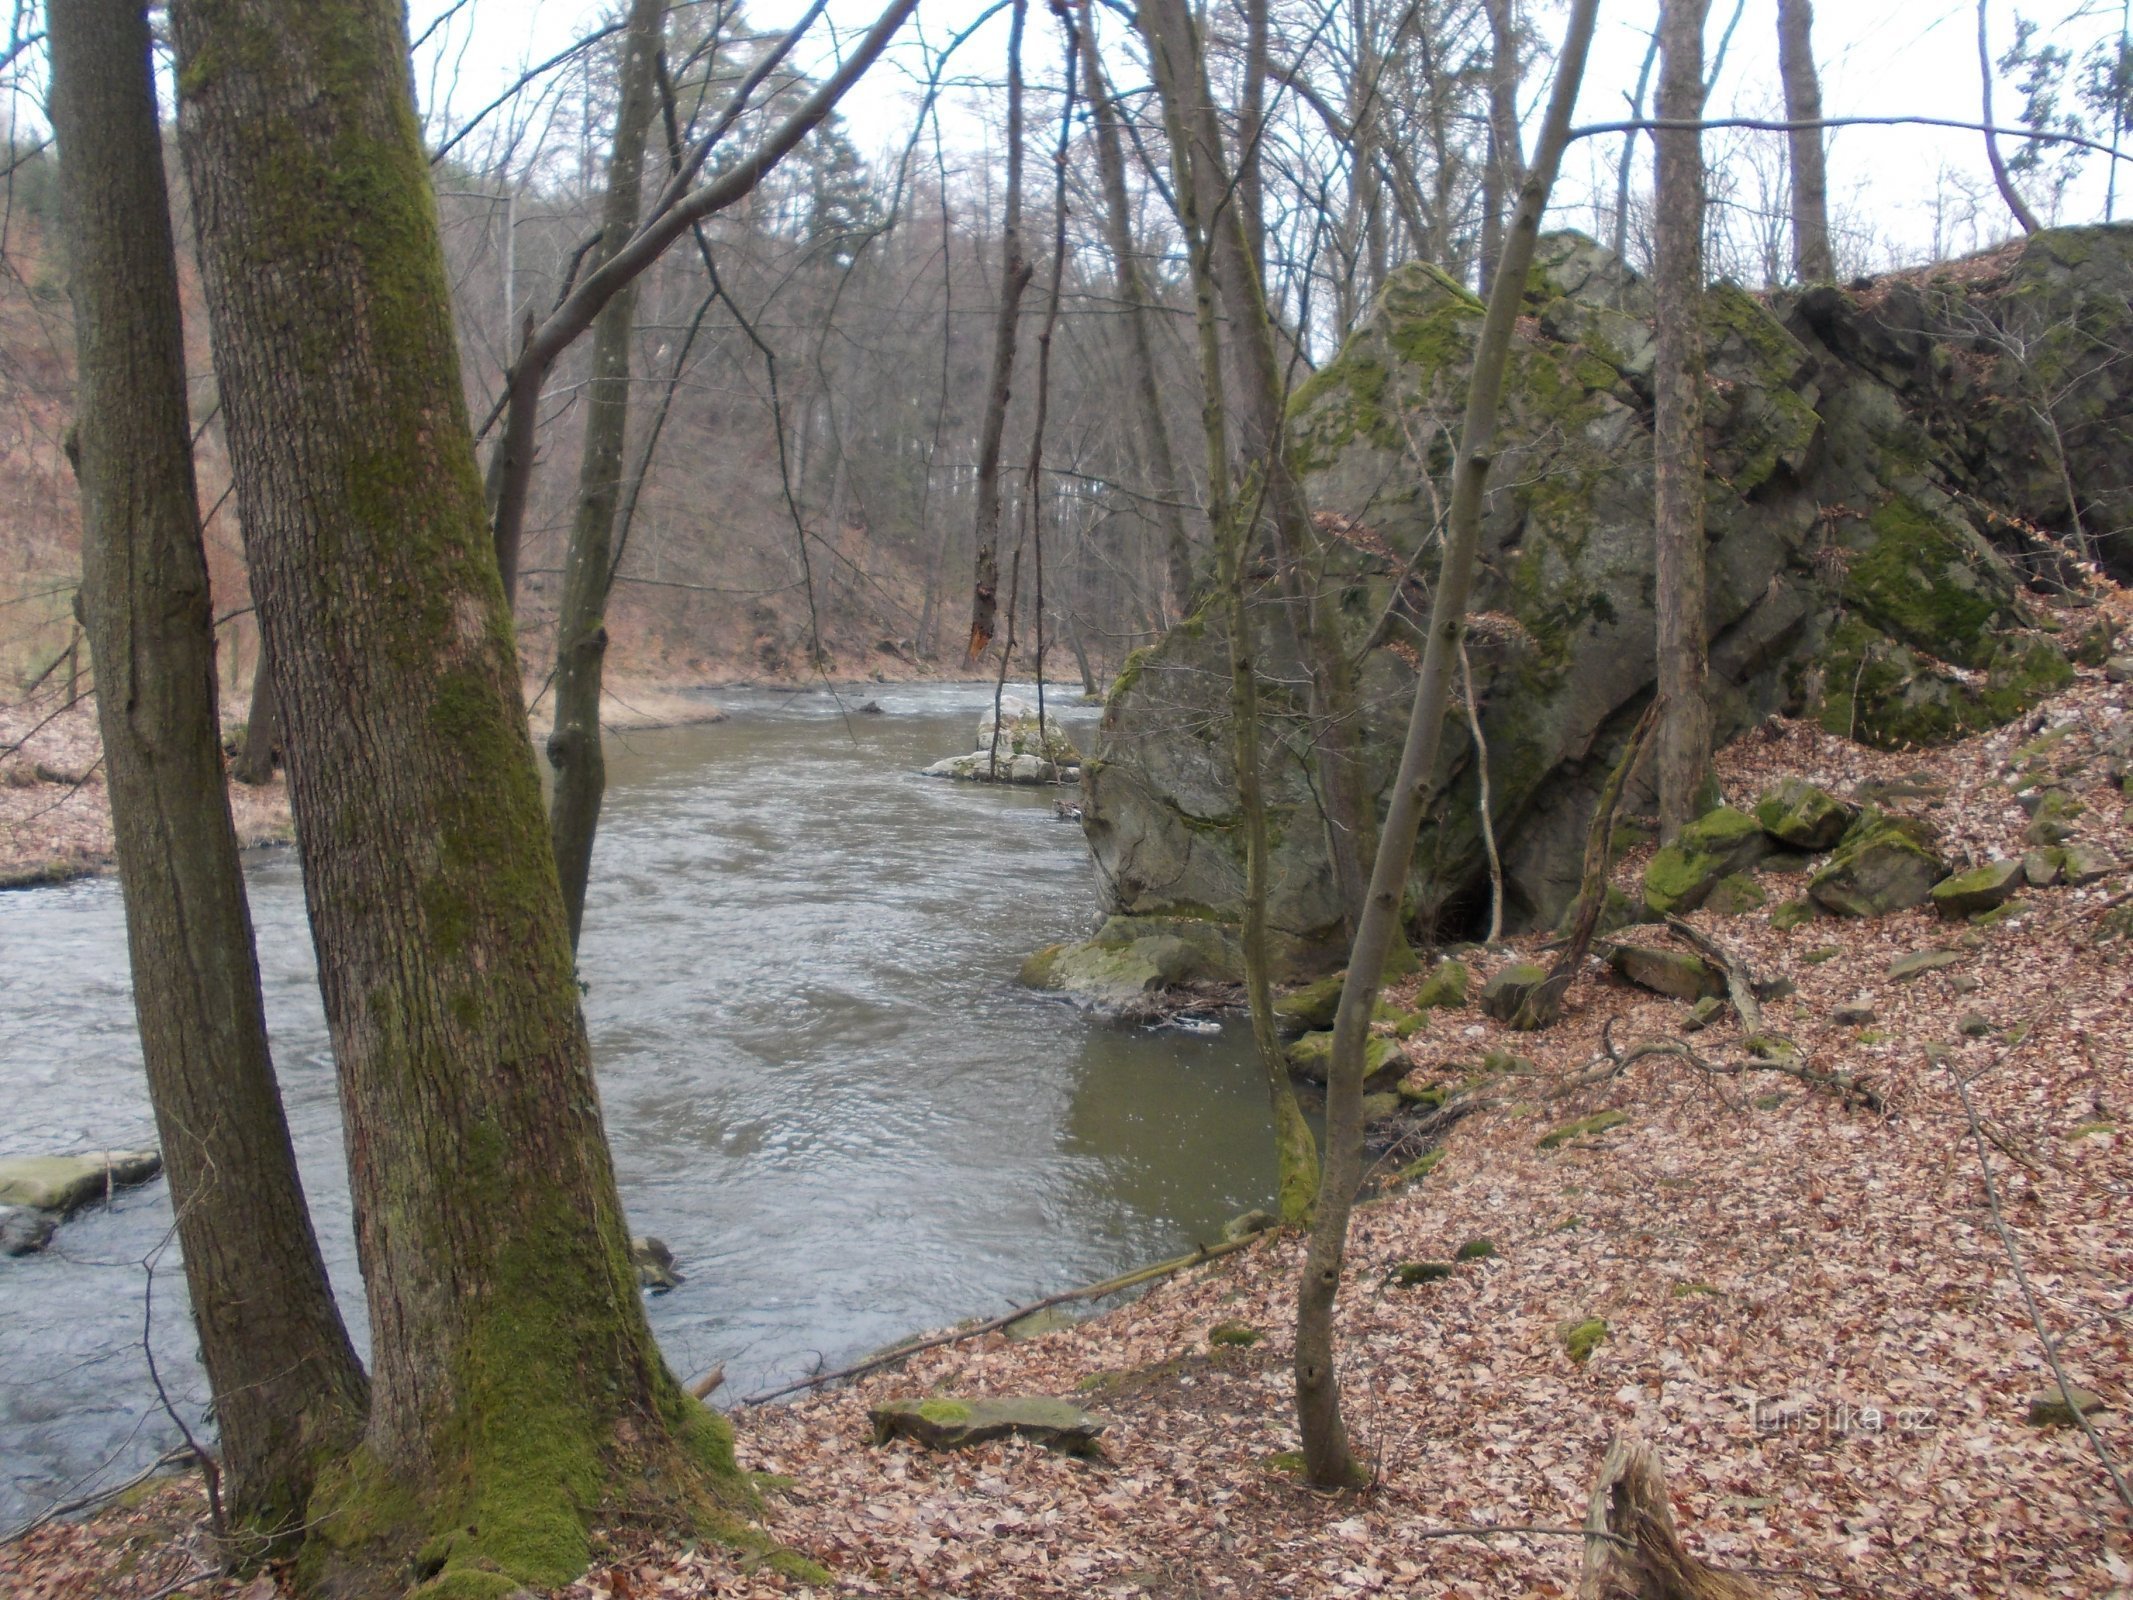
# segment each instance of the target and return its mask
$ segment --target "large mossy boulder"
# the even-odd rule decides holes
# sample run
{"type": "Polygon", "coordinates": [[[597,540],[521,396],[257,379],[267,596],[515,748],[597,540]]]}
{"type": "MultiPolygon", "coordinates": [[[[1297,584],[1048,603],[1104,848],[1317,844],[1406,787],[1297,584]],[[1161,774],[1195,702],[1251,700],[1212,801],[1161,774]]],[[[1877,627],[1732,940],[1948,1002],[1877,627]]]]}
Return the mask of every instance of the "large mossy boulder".
{"type": "Polygon", "coordinates": [[[1930,895],[1936,909],[1944,918],[1959,919],[1994,909],[2010,900],[2025,883],[2025,867],[2022,858],[2010,858],[1992,862],[1947,878],[1931,887],[1930,895]]]}
{"type": "Polygon", "coordinates": [[[1809,880],[1809,894],[1820,907],[1841,915],[1868,917],[1885,915],[1924,904],[1935,886],[1948,872],[1937,851],[1930,828],[1914,819],[1894,817],[1869,806],[1847,832],[1831,860],[1809,880]]]}
{"type": "MultiPolygon", "coordinates": [[[[1706,296],[1710,666],[1715,733],[1722,738],[1777,710],[1886,747],[1941,742],[2015,716],[2070,678],[2068,661],[2025,604],[2020,576],[1993,540],[2021,536],[1979,511],[1975,460],[1943,444],[1934,407],[1957,367],[1930,338],[1854,337],[1874,318],[1873,299],[1830,288],[1772,307],[1723,285],[1706,296]]],[[[1511,930],[1551,926],[1576,891],[1594,799],[1654,688],[1650,289],[1590,240],[1560,234],[1542,242],[1511,356],[1476,585],[1471,653],[1511,930]]],[[[1355,334],[1294,396],[1292,447],[1317,519],[1297,587],[1323,598],[1354,661],[1363,786],[1383,804],[1402,740],[1427,589],[1410,574],[1435,535],[1480,307],[1466,290],[1425,266],[1399,268],[1355,334]]],[[[1242,832],[1233,782],[1223,611],[1211,603],[1129,660],[1112,688],[1083,778],[1083,821],[1108,905],[1155,915],[1185,907],[1232,916],[1243,894],[1242,832]]],[[[1309,977],[1339,964],[1345,943],[1312,753],[1324,743],[1291,602],[1269,587],[1259,628],[1272,851],[1270,909],[1281,976],[1309,977]]],[[[1416,934],[1453,937],[1472,928],[1487,898],[1474,743],[1457,716],[1449,720],[1404,901],[1416,934]]],[[[2100,281],[2084,303],[2133,341],[2132,270],[2111,296],[2100,281]]]]}
{"type": "MultiPolygon", "coordinates": [[[[1306,1034],[1287,1046],[1286,1059],[1293,1076],[1322,1085],[1328,1081],[1334,1034],[1330,1030],[1306,1034]]],[[[1373,1033],[1366,1038],[1364,1050],[1364,1080],[1367,1085],[1389,1083],[1406,1071],[1406,1057],[1398,1044],[1392,1039],[1373,1033]]]]}
{"type": "Polygon", "coordinates": [[[1040,949],[1024,961],[1017,980],[1026,987],[1057,992],[1091,1009],[1121,1017],[1137,1017],[1154,1010],[1163,991],[1196,980],[1234,981],[1241,976],[1241,959],[1232,930],[1223,925],[1190,918],[1112,916],[1090,940],[1057,944],[1040,949]]]}
{"type": "Polygon", "coordinates": [[[1630,943],[1617,943],[1607,952],[1610,964],[1628,981],[1657,993],[1689,1003],[1726,994],[1725,976],[1709,963],[1693,953],[1663,947],[1630,943]]]}
{"type": "Polygon", "coordinates": [[[1830,849],[1838,843],[1856,815],[1856,809],[1821,788],[1798,777],[1786,777],[1763,793],[1754,809],[1755,820],[1767,834],[1792,850],[1813,853],[1830,849]]]}
{"type": "Polygon", "coordinates": [[[1647,867],[1644,879],[1644,904],[1655,917],[1680,914],[1700,907],[1720,881],[1743,870],[1771,852],[1771,843],[1757,819],[1736,809],[1720,806],[1683,828],[1675,843],[1659,850],[1647,867]]]}

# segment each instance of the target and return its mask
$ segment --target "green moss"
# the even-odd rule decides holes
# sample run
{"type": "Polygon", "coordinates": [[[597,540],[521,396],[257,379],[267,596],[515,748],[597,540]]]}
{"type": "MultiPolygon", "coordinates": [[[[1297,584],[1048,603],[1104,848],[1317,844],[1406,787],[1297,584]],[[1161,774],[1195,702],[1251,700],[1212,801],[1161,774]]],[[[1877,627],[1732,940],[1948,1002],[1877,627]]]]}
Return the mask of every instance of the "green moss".
{"type": "Polygon", "coordinates": [[[1241,1322],[1228,1321],[1215,1324],[1208,1332],[1209,1345],[1229,1347],[1249,1347],[1260,1342],[1264,1336],[1261,1330],[1241,1322]]]}
{"type": "Polygon", "coordinates": [[[1463,1007],[1467,1003],[1471,982],[1471,971],[1461,962],[1448,959],[1438,964],[1424,981],[1414,997],[1414,1004],[1419,1009],[1463,1007]]]}
{"type": "Polygon", "coordinates": [[[2101,1134],[2112,1134],[2118,1130],[2115,1123],[2105,1120],[2096,1120],[2082,1123],[2070,1131],[2066,1137],[2070,1141],[2101,1134]]]}
{"type": "Polygon", "coordinates": [[[1455,1259],[1462,1261],[1478,1260],[1492,1258],[1498,1253],[1492,1240],[1486,1237],[1478,1237],[1469,1240],[1462,1244],[1455,1253],[1455,1259]]]}
{"type": "Polygon", "coordinates": [[[1630,1119],[1620,1111],[1610,1110],[1560,1125],[1539,1139],[1535,1147],[1542,1150],[1553,1150],[1575,1139],[1604,1132],[1627,1123],[1630,1119]]]}
{"type": "Polygon", "coordinates": [[[1608,1326],[1604,1319],[1596,1317],[1564,1321],[1557,1329],[1558,1339],[1571,1361],[1583,1366],[1607,1336],[1608,1326]]]}
{"type": "Polygon", "coordinates": [[[1429,1151],[1394,1174],[1391,1183],[1399,1185],[1417,1182],[1427,1177],[1444,1159],[1445,1151],[1440,1147],[1429,1151]]]}
{"type": "Polygon", "coordinates": [[[1671,1292],[1675,1298],[1706,1297],[1722,1297],[1723,1291],[1711,1284],[1699,1281],[1685,1281],[1674,1284],[1671,1292]]]}
{"type": "Polygon", "coordinates": [[[952,1425],[968,1421],[971,1414],[970,1406],[962,1402],[944,1398],[930,1398],[920,1402],[917,1408],[919,1414],[929,1422],[942,1425],[952,1425]]]}
{"type": "Polygon", "coordinates": [[[1454,1271],[1452,1264],[1439,1261],[1418,1261],[1398,1264],[1390,1275],[1392,1280],[1404,1286],[1413,1286],[1450,1279],[1454,1271]]]}
{"type": "Polygon", "coordinates": [[[1282,1451],[1273,1453],[1263,1458],[1262,1464],[1267,1471],[1287,1476],[1300,1478],[1305,1470],[1305,1459],[1301,1451],[1282,1451]]]}

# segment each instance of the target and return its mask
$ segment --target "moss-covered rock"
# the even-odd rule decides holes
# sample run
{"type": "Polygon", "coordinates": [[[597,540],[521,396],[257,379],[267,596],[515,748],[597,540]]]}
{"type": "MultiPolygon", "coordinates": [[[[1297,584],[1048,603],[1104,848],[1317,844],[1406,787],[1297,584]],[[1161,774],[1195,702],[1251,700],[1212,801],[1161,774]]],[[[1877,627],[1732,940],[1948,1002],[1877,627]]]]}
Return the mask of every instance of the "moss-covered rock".
{"type": "Polygon", "coordinates": [[[1557,1331],[1558,1340],[1571,1360],[1580,1366],[1585,1365],[1607,1336],[1608,1326],[1604,1319],[1598,1317],[1570,1318],[1559,1325],[1557,1331]]]}
{"type": "Polygon", "coordinates": [[[1764,792],[1754,808],[1754,817],[1764,831],[1783,844],[1802,852],[1820,852],[1836,845],[1856,815],[1856,809],[1821,788],[1798,777],[1786,777],[1764,792]]]}
{"type": "Polygon", "coordinates": [[[1812,898],[1799,898],[1783,902],[1772,910],[1769,920],[1772,928],[1781,932],[1789,932],[1812,921],[1818,912],[1812,898]]]}
{"type": "Polygon", "coordinates": [[[1516,1018],[1526,999],[1547,977],[1548,969],[1533,962],[1517,962],[1498,971],[1484,985],[1480,1002],[1483,1012],[1499,1021],[1509,1023],[1516,1018]]]}
{"type": "Polygon", "coordinates": [[[1655,916],[1673,915],[1699,908],[1722,879],[1742,871],[1770,852],[1771,844],[1756,819],[1731,807],[1718,807],[1683,828],[1675,843],[1656,852],[1644,875],[1644,902],[1655,916]]]}
{"type": "Polygon", "coordinates": [[[2015,894],[2024,881],[2025,868],[2022,859],[2011,858],[1992,862],[1949,877],[1934,885],[1930,891],[1933,904],[1941,916],[1950,920],[1958,920],[2001,905],[2015,894]]]}
{"type": "MultiPolygon", "coordinates": [[[[1297,1077],[1321,1084],[1326,1083],[1331,1061],[1334,1035],[1330,1030],[1305,1035],[1290,1044],[1285,1053],[1290,1070],[1297,1077]]],[[[1364,1053],[1365,1084],[1372,1086],[1389,1082],[1405,1068],[1405,1057],[1396,1041],[1372,1034],[1365,1040],[1364,1053]]]]}
{"type": "Polygon", "coordinates": [[[1742,915],[1762,908],[1767,904],[1768,896],[1752,875],[1736,872],[1720,879],[1705,900],[1705,908],[1722,915],[1742,915]]]}
{"type": "Polygon", "coordinates": [[[1885,915],[1925,903],[1934,885],[1946,875],[1946,867],[1934,847],[1931,832],[1922,824],[1868,807],[1847,832],[1830,862],[1809,881],[1809,894],[1823,908],[1841,915],[1869,917],[1885,915]]]}
{"type": "Polygon", "coordinates": [[[1467,1003],[1471,982],[1471,971],[1461,961],[1446,959],[1438,964],[1423,981],[1414,998],[1414,1005],[1418,1009],[1463,1007],[1467,1003]]]}
{"type": "Polygon", "coordinates": [[[1068,1402],[1048,1397],[940,1398],[889,1400],[868,1412],[876,1445],[897,1437],[909,1437],[930,1450],[958,1449],[1012,1435],[1025,1437],[1069,1455],[1098,1454],[1098,1441],[1106,1426],[1102,1420],[1068,1402]]]}
{"type": "Polygon", "coordinates": [[[1675,999],[1692,1002],[1707,996],[1722,996],[1726,993],[1724,975],[1701,957],[1689,952],[1658,946],[1616,942],[1608,952],[1608,960],[1618,973],[1634,984],[1675,999]]]}
{"type": "Polygon", "coordinates": [[[1628,1122],[1629,1118],[1623,1112],[1608,1110],[1560,1125],[1541,1137],[1536,1143],[1536,1149],[1553,1150],[1583,1138],[1603,1133],[1628,1122]]]}

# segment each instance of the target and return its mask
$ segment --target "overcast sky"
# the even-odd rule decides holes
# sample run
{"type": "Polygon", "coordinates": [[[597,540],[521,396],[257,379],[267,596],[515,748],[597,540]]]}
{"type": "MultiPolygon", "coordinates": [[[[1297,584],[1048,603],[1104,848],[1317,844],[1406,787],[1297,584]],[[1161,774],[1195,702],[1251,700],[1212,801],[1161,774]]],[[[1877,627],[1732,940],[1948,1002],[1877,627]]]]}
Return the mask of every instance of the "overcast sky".
{"type": "MultiPolygon", "coordinates": [[[[1823,0],[1814,25],[1827,116],[1899,113],[1977,119],[1980,107],[1974,5],[1963,0],[1823,0]]],[[[1973,248],[2010,231],[1990,186],[1979,135],[1946,130],[1877,128],[1839,131],[1830,137],[1831,201],[1841,232],[1847,217],[1910,259],[1923,259],[1938,239],[1954,252],[1973,248]]],[[[433,61],[418,64],[418,83],[451,85],[447,99],[462,115],[487,101],[526,66],[564,48],[604,11],[589,0],[472,0],[426,51],[457,72],[432,72],[433,61]]],[[[908,128],[920,64],[919,35],[936,46],[982,11],[982,0],[922,0],[902,46],[846,100],[846,116],[857,145],[872,156],[894,152],[908,128]]],[[[1618,120],[1639,72],[1656,9],[1650,0],[1607,0],[1580,105],[1580,121],[1618,120]]],[[[1712,100],[1711,114],[1774,114],[1778,109],[1774,0],[1745,0],[1712,100]]],[[[1606,138],[1574,148],[1558,192],[1557,222],[1591,229],[1593,184],[1608,192],[1619,140],[1606,138]]],[[[2098,156],[2064,200],[2063,221],[2099,220],[2104,210],[2103,158],[2098,156]]],[[[996,19],[959,59],[970,74],[997,75],[1005,38],[1005,17],[996,19]]],[[[2063,24],[2058,11],[2029,13],[2076,49],[2120,25],[2116,7],[2106,17],[2063,24]]],[[[829,0],[828,17],[850,35],[864,28],[878,7],[869,0],[829,0]]],[[[758,0],[749,15],[758,28],[785,27],[801,10],[794,0],[758,0]]],[[[1563,26],[1560,0],[1538,0],[1527,11],[1529,26],[1551,41],[1563,26]]],[[[1032,61],[1051,61],[1057,52],[1043,31],[1053,27],[1042,7],[1032,6],[1032,61]]],[[[1991,23],[1995,55],[2013,39],[2016,11],[1994,0],[1991,23]]],[[[1734,0],[1712,0],[1707,62],[1734,13],[1734,0]]],[[[976,147],[982,138],[976,122],[950,114],[949,133],[976,147]]],[[[412,22],[418,35],[442,7],[441,0],[414,0],[412,22]]],[[[2020,99],[2003,83],[1995,109],[2003,125],[2015,121],[2020,99]]],[[[1107,14],[1101,23],[1120,41],[1124,24],[1107,14]]],[[[1527,92],[1537,103],[1545,84],[1537,76],[1527,92]]]]}

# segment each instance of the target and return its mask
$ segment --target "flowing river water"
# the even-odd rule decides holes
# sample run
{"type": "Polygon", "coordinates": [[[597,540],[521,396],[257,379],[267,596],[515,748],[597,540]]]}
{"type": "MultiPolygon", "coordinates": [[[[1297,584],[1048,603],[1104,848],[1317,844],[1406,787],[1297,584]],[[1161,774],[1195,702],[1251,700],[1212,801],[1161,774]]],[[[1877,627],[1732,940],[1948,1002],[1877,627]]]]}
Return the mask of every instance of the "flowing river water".
{"type": "MultiPolygon", "coordinates": [[[[580,955],[585,1003],[622,1193],[633,1230],[665,1238],[687,1280],[649,1308],[671,1365],[686,1378],[725,1361],[728,1395],[744,1395],[915,1332],[1096,1280],[1212,1237],[1226,1217],[1268,1201],[1274,1179],[1264,1094],[1242,1025],[1208,1038],[1111,1026],[1013,985],[1020,958],[1043,942],[1085,935],[1098,913],[1093,873],[1078,829],[1052,817],[1053,791],[998,790],[917,777],[919,766],[969,748],[989,687],[874,686],[849,694],[722,691],[729,721],[610,738],[608,791],[580,955]]],[[[56,1499],[129,1476],[177,1441],[141,1349],[145,1325],[172,1401],[195,1422],[205,1402],[174,1244],[145,1270],[171,1222],[162,1181],[69,1220],[46,1255],[0,1261],[0,1531],[56,1499]]],[[[0,896],[0,1156],[154,1143],[132,1014],[120,892],[109,878],[0,896]]],[[[247,867],[269,1023],[291,1127],[331,1273],[359,1346],[365,1340],[333,1075],[294,854],[263,852],[247,867]]],[[[1085,745],[1094,713],[1070,705],[1064,724],[1085,745]]]]}

